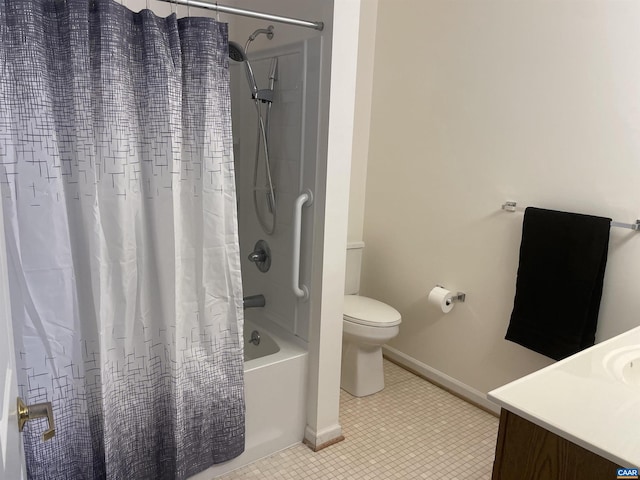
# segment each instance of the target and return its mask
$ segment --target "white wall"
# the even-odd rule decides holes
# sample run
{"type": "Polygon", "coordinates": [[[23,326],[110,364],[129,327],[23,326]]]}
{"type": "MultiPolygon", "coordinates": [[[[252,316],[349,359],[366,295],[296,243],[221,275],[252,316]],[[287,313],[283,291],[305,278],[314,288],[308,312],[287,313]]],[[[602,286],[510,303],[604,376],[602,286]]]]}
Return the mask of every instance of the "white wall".
{"type": "MultiPolygon", "coordinates": [[[[365,251],[361,293],[381,299],[398,308],[403,316],[400,334],[390,345],[407,356],[483,393],[550,363],[550,359],[503,339],[513,303],[523,212],[507,213],[499,208],[506,199],[521,204],[607,216],[630,223],[640,216],[640,2],[629,0],[606,2],[595,0],[520,1],[504,0],[379,0],[364,228],[365,251]],[[444,316],[428,308],[425,298],[435,284],[467,292],[467,301],[444,316]]],[[[602,340],[639,324],[640,234],[613,228],[597,339],[602,340]]]]}

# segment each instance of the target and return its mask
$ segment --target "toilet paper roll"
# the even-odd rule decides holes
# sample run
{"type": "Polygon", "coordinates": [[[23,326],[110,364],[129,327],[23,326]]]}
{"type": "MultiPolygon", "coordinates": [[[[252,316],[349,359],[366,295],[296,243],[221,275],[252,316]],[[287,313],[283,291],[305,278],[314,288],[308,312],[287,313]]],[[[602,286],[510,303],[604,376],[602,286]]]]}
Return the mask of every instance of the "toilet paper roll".
{"type": "Polygon", "coordinates": [[[439,309],[444,313],[448,313],[453,309],[454,305],[452,298],[454,294],[448,290],[438,286],[435,286],[430,292],[428,296],[428,302],[432,305],[439,309]]]}

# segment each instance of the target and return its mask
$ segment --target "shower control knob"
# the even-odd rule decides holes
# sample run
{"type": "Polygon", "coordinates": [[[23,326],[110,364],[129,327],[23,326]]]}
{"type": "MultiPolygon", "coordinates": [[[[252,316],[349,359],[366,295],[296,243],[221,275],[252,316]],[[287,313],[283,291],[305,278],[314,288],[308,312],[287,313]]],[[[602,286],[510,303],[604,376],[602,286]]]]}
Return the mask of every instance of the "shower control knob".
{"type": "Polygon", "coordinates": [[[248,259],[249,261],[255,263],[257,267],[261,272],[266,273],[270,269],[271,261],[271,254],[269,246],[265,240],[259,240],[254,247],[254,251],[249,254],[248,259]]]}
{"type": "Polygon", "coordinates": [[[264,262],[266,260],[267,256],[263,249],[259,251],[255,251],[251,253],[248,257],[249,261],[256,263],[260,262],[264,262]]]}

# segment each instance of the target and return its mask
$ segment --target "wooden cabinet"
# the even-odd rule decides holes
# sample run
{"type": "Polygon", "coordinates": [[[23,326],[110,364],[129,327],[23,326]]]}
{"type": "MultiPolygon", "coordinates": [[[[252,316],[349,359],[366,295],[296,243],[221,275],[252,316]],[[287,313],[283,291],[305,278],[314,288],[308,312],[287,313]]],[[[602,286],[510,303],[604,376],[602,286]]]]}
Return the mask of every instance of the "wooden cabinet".
{"type": "Polygon", "coordinates": [[[501,413],[492,480],[595,480],[616,479],[618,465],[567,440],[503,408],[501,413]]]}

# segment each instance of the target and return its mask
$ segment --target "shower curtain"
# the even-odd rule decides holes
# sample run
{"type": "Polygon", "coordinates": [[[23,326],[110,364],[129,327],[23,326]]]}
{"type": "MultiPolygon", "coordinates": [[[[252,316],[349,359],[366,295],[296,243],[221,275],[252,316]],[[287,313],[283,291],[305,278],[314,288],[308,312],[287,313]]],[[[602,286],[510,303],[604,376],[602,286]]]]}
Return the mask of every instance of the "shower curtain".
{"type": "Polygon", "coordinates": [[[29,479],[181,479],[240,454],[244,448],[242,301],[230,116],[227,25],[203,18],[158,18],[148,9],[136,14],[112,0],[0,0],[0,186],[5,215],[12,309],[21,397],[28,403],[52,401],[57,435],[50,441],[41,440],[46,420],[27,422],[24,435],[29,479]]]}

